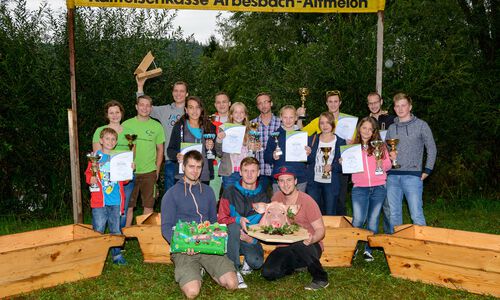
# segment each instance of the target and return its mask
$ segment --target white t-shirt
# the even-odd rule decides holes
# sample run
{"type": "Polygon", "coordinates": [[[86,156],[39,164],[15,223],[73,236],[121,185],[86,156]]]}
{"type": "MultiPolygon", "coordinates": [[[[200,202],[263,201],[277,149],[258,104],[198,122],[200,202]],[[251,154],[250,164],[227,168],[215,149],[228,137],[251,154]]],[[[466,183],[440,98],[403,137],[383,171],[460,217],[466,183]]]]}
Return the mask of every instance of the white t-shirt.
{"type": "Polygon", "coordinates": [[[320,149],[323,147],[329,147],[331,148],[327,163],[331,165],[335,154],[335,150],[336,136],[332,141],[327,143],[319,141],[318,148],[316,154],[314,172],[314,180],[315,182],[324,183],[331,183],[331,171],[330,174],[330,178],[326,179],[322,178],[323,174],[324,165],[325,165],[323,153],[324,152],[320,149]]]}

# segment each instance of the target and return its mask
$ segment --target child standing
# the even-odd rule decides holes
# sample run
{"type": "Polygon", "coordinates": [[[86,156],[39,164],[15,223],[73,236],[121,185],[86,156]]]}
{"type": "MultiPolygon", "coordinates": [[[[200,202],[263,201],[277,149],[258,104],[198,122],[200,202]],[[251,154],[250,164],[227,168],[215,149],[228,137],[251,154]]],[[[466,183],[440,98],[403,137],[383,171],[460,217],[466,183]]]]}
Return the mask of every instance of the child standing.
{"type": "MultiPolygon", "coordinates": [[[[118,137],[117,132],[111,128],[105,128],[101,131],[99,141],[102,147],[97,152],[101,157],[98,163],[98,172],[93,176],[91,172],[91,163],[90,161],[85,172],[87,184],[97,184],[100,190],[91,192],[92,224],[94,230],[103,234],[108,224],[110,234],[121,234],[120,227],[120,216],[124,214],[125,194],[123,181],[117,182],[110,181],[110,153],[116,146],[118,137]]],[[[113,263],[120,265],[125,265],[127,260],[122,256],[120,247],[112,247],[111,251],[113,259],[113,263]]]]}
{"type": "MultiPolygon", "coordinates": [[[[296,174],[297,185],[297,189],[303,192],[306,192],[307,182],[307,162],[286,162],[286,133],[292,131],[296,131],[296,127],[295,124],[298,118],[296,110],[292,105],[286,105],[281,108],[280,112],[281,126],[277,131],[279,134],[278,139],[278,144],[283,153],[280,156],[276,151],[277,144],[274,138],[269,138],[264,153],[265,162],[273,166],[272,176],[281,172],[281,167],[285,167],[292,173],[296,174]]],[[[273,194],[277,193],[279,189],[276,179],[273,185],[273,194]]],[[[311,148],[307,145],[304,150],[308,157],[311,152],[311,148]]]]}

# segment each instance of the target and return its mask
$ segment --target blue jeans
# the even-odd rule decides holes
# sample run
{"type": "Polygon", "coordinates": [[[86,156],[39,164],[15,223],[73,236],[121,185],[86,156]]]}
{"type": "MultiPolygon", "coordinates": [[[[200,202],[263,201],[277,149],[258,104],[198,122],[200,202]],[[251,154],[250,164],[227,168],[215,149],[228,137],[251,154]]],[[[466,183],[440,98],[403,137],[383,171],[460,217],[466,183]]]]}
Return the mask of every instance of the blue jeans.
{"type": "Polygon", "coordinates": [[[322,215],[327,215],[334,216],[336,213],[336,209],[338,197],[338,191],[335,191],[333,183],[321,183],[314,181],[308,182],[306,190],[309,195],[316,201],[321,211],[322,215]]]}
{"type": "Polygon", "coordinates": [[[252,269],[260,269],[264,262],[264,254],[263,249],[259,241],[254,244],[245,242],[240,240],[240,235],[241,225],[234,223],[228,225],[228,235],[227,256],[234,264],[237,271],[241,265],[240,258],[240,254],[244,256],[245,260],[252,269]]]}
{"type": "Polygon", "coordinates": [[[402,208],[403,196],[405,196],[407,201],[412,221],[415,225],[426,225],[423,209],[422,192],[423,194],[423,182],[420,177],[412,175],[392,175],[392,174],[387,177],[387,196],[390,209],[390,215],[391,229],[390,233],[394,233],[394,226],[401,225],[403,222],[403,210],[402,208]]]}
{"type": "MultiPolygon", "coordinates": [[[[353,187],[352,194],[353,222],[353,227],[362,228],[366,224],[366,228],[376,234],[378,231],[379,219],[383,204],[386,197],[386,189],[384,185],[369,187],[353,187]]],[[[364,250],[371,253],[370,246],[366,245],[364,250]]]]}
{"type": "Polygon", "coordinates": [[[124,213],[125,214],[120,217],[120,229],[126,226],[126,221],[127,217],[128,207],[131,195],[134,188],[135,182],[135,181],[136,180],[132,179],[125,185],[124,184],[124,188],[126,199],[125,197],[124,213]]]}
{"type": "Polygon", "coordinates": [[[176,170],[175,162],[167,159],[166,161],[165,159],[164,170],[164,178],[165,188],[165,192],[167,192],[169,188],[173,186],[177,180],[175,180],[175,176],[176,170]]]}
{"type": "Polygon", "coordinates": [[[227,176],[222,176],[222,186],[224,190],[227,190],[228,187],[233,185],[241,179],[241,176],[239,172],[233,172],[231,175],[227,176]]]}
{"type": "Polygon", "coordinates": [[[390,216],[390,207],[387,198],[387,196],[384,201],[382,209],[383,209],[383,229],[384,233],[388,234],[391,233],[390,216]]]}
{"type": "MultiPolygon", "coordinates": [[[[98,208],[92,208],[92,225],[94,230],[104,234],[106,228],[106,224],[108,224],[109,232],[111,234],[121,234],[120,227],[120,205],[112,205],[98,208]]],[[[121,251],[120,247],[112,247],[111,252],[113,257],[119,255],[121,251]]]]}

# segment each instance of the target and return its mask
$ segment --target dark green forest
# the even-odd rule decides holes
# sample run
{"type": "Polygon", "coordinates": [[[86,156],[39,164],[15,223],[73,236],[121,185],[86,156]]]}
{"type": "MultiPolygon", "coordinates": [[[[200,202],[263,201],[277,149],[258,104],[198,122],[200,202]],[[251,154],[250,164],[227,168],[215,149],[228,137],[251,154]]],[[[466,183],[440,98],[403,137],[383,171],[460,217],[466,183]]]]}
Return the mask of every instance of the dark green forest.
{"type": "MultiPolygon", "coordinates": [[[[325,110],[323,94],[327,90],[342,90],[343,101],[341,111],[358,116],[367,116],[366,95],[375,89],[376,30],[377,16],[373,14],[341,14],[235,13],[227,19],[218,19],[223,41],[212,38],[205,46],[183,36],[181,30],[172,26],[172,12],[157,10],[104,9],[77,8],[75,24],[78,123],[81,173],[85,165],[85,153],[91,150],[91,137],[96,127],[105,124],[103,104],[114,98],[125,105],[127,119],[135,114],[134,99],[136,87],[133,72],[149,49],[155,54],[155,63],[165,71],[162,76],[148,81],[146,91],[157,104],[171,103],[171,83],[180,80],[190,83],[190,95],[198,95],[204,100],[209,111],[213,112],[213,95],[220,90],[228,91],[233,101],[246,102],[252,116],[258,114],[253,99],[259,91],[272,92],[275,112],[284,104],[300,105],[297,88],[306,86],[311,93],[306,104],[310,118],[325,110]]],[[[438,157],[434,172],[426,182],[424,201],[451,201],[468,196],[497,198],[500,166],[497,141],[500,122],[500,7],[497,0],[461,0],[419,1],[387,1],[385,15],[384,60],[393,61],[383,71],[383,94],[386,108],[391,108],[393,94],[402,90],[413,97],[413,113],[428,122],[433,131],[438,147],[438,157]]],[[[52,10],[45,6],[33,11],[27,9],[25,0],[0,1],[0,178],[0,214],[41,214],[48,216],[71,210],[71,188],[67,110],[71,105],[70,95],[68,38],[66,12],[52,10]]],[[[88,192],[82,181],[84,205],[88,206],[88,192]]]]}

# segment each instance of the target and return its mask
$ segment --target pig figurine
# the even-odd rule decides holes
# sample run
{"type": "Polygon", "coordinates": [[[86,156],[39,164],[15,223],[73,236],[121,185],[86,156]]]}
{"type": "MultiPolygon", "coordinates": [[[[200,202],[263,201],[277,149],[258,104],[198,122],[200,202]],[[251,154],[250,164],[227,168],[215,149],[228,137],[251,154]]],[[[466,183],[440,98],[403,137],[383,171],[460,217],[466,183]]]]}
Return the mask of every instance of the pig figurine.
{"type": "Polygon", "coordinates": [[[290,221],[287,215],[288,208],[295,216],[300,209],[300,205],[286,205],[282,203],[278,202],[274,202],[268,203],[258,202],[260,203],[254,203],[253,207],[256,212],[263,215],[259,223],[261,225],[267,226],[270,225],[275,228],[279,228],[286,224],[290,224],[290,221]]]}

